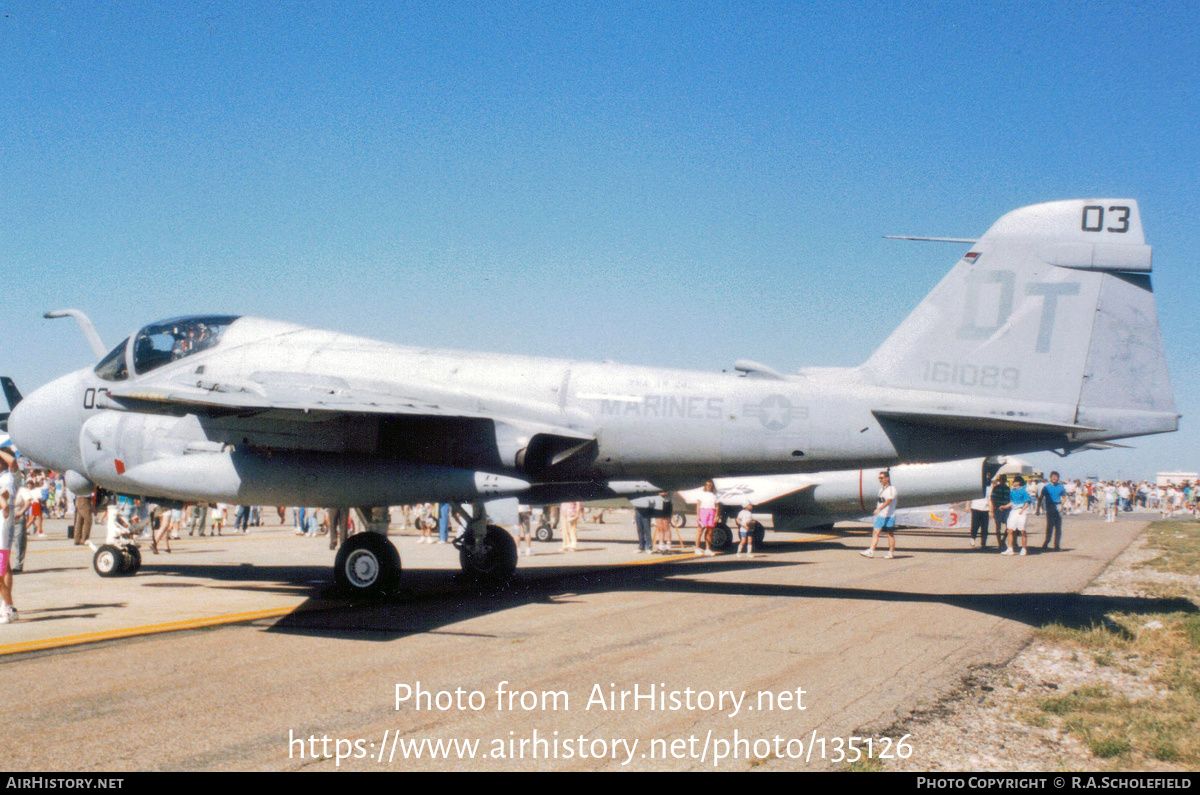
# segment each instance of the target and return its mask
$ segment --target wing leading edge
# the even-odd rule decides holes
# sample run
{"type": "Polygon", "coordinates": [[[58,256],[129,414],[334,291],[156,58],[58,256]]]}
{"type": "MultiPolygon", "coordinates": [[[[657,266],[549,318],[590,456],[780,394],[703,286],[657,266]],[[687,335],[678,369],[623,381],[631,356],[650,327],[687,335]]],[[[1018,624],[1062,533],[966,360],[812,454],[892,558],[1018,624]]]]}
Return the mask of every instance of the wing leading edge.
{"type": "Polygon", "coordinates": [[[393,459],[477,469],[517,469],[532,475],[585,467],[595,455],[595,436],[571,426],[558,407],[507,397],[451,390],[432,385],[362,384],[335,377],[258,372],[245,379],[192,379],[153,384],[116,385],[95,398],[97,408],[178,417],[210,441],[257,448],[374,454],[393,459]]]}

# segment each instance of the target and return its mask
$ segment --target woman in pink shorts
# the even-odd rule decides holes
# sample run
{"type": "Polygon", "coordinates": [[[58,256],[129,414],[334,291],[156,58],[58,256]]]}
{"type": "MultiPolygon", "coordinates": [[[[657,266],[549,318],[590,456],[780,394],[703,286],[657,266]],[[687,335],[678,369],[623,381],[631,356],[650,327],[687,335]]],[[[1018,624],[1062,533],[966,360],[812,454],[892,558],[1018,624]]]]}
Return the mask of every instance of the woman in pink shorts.
{"type": "Polygon", "coordinates": [[[697,501],[697,518],[698,528],[695,551],[696,556],[711,556],[715,554],[711,549],[711,537],[717,521],[718,505],[714,482],[710,480],[705,482],[703,489],[697,501]],[[702,543],[706,549],[701,549],[702,543]]]}

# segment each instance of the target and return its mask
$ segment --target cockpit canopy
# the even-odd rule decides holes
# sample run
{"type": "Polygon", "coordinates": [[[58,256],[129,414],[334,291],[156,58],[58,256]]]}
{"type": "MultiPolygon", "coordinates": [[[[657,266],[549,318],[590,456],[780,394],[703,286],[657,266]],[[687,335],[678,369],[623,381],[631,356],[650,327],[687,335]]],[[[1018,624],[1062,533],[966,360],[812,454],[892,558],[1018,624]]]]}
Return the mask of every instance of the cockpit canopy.
{"type": "Polygon", "coordinates": [[[129,352],[129,337],[118,345],[96,366],[95,373],[101,378],[112,381],[119,381],[128,378],[128,354],[135,372],[140,375],[167,364],[211,348],[216,345],[227,327],[240,317],[223,315],[219,316],[199,316],[170,319],[146,326],[133,337],[133,343],[129,352]]]}

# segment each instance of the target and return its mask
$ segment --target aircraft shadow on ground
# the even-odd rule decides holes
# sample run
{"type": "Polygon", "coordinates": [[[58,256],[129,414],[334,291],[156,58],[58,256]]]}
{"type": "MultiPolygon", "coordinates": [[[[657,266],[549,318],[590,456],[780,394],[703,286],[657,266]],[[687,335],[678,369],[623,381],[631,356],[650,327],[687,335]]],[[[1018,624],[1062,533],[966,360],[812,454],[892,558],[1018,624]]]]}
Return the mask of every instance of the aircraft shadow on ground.
{"type": "MultiPolygon", "coordinates": [[[[395,597],[374,601],[348,598],[333,588],[328,566],[265,566],[250,564],[179,564],[159,559],[142,567],[144,573],[180,577],[171,583],[143,583],[147,587],[182,587],[207,581],[206,586],[308,597],[295,612],[279,620],[267,630],[272,632],[371,641],[386,641],[439,629],[469,619],[531,604],[570,604],[570,597],[623,591],[688,593],[715,598],[726,596],[869,601],[887,603],[944,604],[1020,622],[1035,627],[1057,624],[1073,628],[1104,626],[1121,631],[1106,615],[1113,613],[1141,614],[1198,611],[1187,599],[1087,595],[1065,592],[1005,593],[925,593],[893,590],[712,580],[703,575],[813,564],[764,558],[741,560],[727,557],[696,564],[688,560],[651,565],[592,568],[550,566],[521,569],[513,580],[502,586],[483,589],[463,579],[458,572],[445,569],[416,569],[404,571],[404,590],[395,597]]],[[[813,550],[827,546],[845,548],[837,542],[819,542],[805,546],[813,550]]]]}
{"type": "Polygon", "coordinates": [[[24,569],[14,573],[18,582],[22,579],[27,578],[32,575],[44,575],[44,574],[86,570],[89,566],[66,566],[59,567],[36,569],[24,569]]]}
{"type": "MultiPolygon", "coordinates": [[[[1112,613],[1143,614],[1170,612],[1197,613],[1196,606],[1186,599],[1089,595],[1066,592],[1007,593],[926,593],[876,589],[720,581],[695,578],[711,574],[811,564],[806,562],[738,561],[730,559],[693,567],[685,563],[588,569],[551,567],[527,570],[505,586],[484,590],[464,581],[457,573],[444,570],[413,570],[405,573],[406,592],[392,599],[373,601],[343,599],[329,584],[328,570],[320,567],[293,567],[282,571],[261,567],[233,572],[227,567],[211,567],[240,580],[256,579],[263,588],[262,576],[287,573],[292,584],[274,586],[291,593],[308,589],[313,595],[296,611],[269,627],[270,632],[373,641],[387,641],[414,634],[436,631],[462,621],[531,604],[569,604],[572,597],[622,591],[688,593],[715,598],[727,596],[868,601],[886,603],[945,604],[1039,627],[1054,624],[1075,628],[1103,626],[1122,632],[1107,616],[1112,613]],[[311,584],[320,578],[325,585],[311,584]]],[[[221,572],[211,571],[201,576],[220,576],[221,572]]]]}
{"type": "Polygon", "coordinates": [[[128,604],[123,602],[111,602],[107,603],[81,603],[67,606],[39,608],[21,611],[21,623],[33,623],[80,618],[91,619],[97,618],[100,614],[97,610],[108,608],[124,608],[128,604]]]}

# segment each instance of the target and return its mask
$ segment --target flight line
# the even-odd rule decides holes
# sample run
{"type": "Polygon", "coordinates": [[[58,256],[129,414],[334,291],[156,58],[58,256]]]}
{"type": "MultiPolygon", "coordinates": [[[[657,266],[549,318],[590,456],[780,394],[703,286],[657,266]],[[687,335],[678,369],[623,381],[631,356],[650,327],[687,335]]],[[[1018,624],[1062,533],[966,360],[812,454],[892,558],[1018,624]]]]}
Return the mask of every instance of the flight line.
{"type": "MultiPolygon", "coordinates": [[[[288,545],[301,554],[288,559],[308,558],[307,567],[324,557],[323,537],[316,540],[295,538],[289,525],[269,528],[253,528],[250,533],[186,538],[176,541],[175,552],[147,559],[135,578],[95,581],[83,557],[89,552],[73,546],[46,549],[46,542],[38,541],[28,553],[45,562],[27,567],[30,574],[49,569],[33,578],[54,577],[59,581],[36,588],[25,587],[24,620],[8,627],[7,637],[23,634],[42,625],[45,611],[58,608],[45,600],[57,593],[111,593],[107,585],[129,594],[126,583],[157,589],[150,612],[161,609],[184,589],[192,601],[211,598],[212,590],[229,590],[220,580],[206,578],[205,572],[188,573],[188,567],[196,563],[193,551],[231,542],[274,549],[288,545]],[[80,560],[66,572],[49,559],[56,555],[80,560]],[[165,566],[175,561],[181,563],[172,575],[165,577],[155,565],[165,566]],[[188,577],[187,588],[168,588],[182,577],[188,577]]],[[[176,620],[141,622],[86,631],[27,638],[0,644],[0,657],[161,634],[283,618],[301,612],[355,608],[355,601],[320,593],[333,583],[326,578],[307,582],[292,599],[300,598],[296,603],[183,617],[176,620]]],[[[602,559],[576,555],[570,559],[570,570],[580,572],[632,566],[696,565],[705,560],[725,560],[728,556],[700,559],[690,552],[621,560],[628,555],[628,539],[589,539],[599,531],[617,529],[611,518],[606,525],[586,525],[584,547],[601,553],[602,559]]],[[[806,534],[802,537],[778,535],[780,543],[810,543],[833,539],[840,536],[806,534]]],[[[244,553],[223,557],[221,566],[249,569],[244,553]]],[[[539,550],[533,558],[567,565],[567,556],[539,550]]],[[[63,532],[64,520],[48,520],[48,535],[55,536],[63,532]]],[[[99,615],[86,619],[89,624],[111,624],[118,617],[99,615]]],[[[406,549],[413,536],[393,533],[392,537],[406,549]]],[[[270,574],[264,574],[257,588],[271,589],[270,574]]],[[[532,565],[521,572],[536,577],[540,566],[532,565]]],[[[628,525],[628,511],[617,511],[609,516],[623,518],[628,525]]],[[[427,565],[445,567],[447,560],[432,560],[427,565]]],[[[124,607],[148,614],[131,602],[124,607]]],[[[23,586],[32,579],[22,574],[19,578],[23,586]]],[[[258,561],[264,553],[253,553],[249,555],[258,561]]],[[[558,541],[543,546],[556,550],[558,541]]],[[[264,563],[278,556],[267,554],[264,563]]],[[[435,555],[437,547],[424,551],[435,555]]],[[[95,600],[104,603],[108,597],[95,600]]]]}

